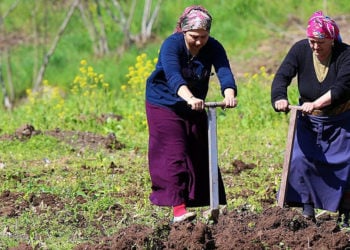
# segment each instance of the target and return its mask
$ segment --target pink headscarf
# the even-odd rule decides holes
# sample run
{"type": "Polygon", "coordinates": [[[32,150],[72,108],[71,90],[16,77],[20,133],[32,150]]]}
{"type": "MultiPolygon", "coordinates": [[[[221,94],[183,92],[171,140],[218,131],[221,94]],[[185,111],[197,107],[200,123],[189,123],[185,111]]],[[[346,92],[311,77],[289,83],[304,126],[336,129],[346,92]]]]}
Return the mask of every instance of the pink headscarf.
{"type": "Polygon", "coordinates": [[[203,29],[209,31],[210,31],[211,26],[212,18],[208,11],[203,7],[198,5],[193,5],[195,6],[190,6],[186,8],[178,20],[175,32],[182,32],[190,30],[199,29],[203,29]]]}
{"type": "Polygon", "coordinates": [[[341,42],[341,38],[339,33],[339,29],[335,21],[329,17],[323,15],[322,11],[318,11],[314,13],[313,14],[308,21],[308,25],[306,33],[308,37],[317,38],[325,38],[339,40],[337,41],[341,42]]]}

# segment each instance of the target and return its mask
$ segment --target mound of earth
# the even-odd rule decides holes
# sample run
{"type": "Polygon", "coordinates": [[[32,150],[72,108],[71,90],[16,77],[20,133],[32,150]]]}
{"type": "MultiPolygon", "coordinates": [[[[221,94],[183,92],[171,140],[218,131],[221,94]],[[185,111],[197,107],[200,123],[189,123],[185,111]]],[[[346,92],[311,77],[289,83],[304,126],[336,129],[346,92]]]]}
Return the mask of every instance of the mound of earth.
{"type": "MultiPolygon", "coordinates": [[[[143,249],[255,249],[350,249],[349,228],[342,228],[337,221],[337,215],[333,213],[320,212],[316,223],[303,217],[299,209],[291,208],[279,208],[274,200],[266,200],[263,212],[258,214],[252,212],[247,208],[240,208],[221,214],[216,222],[205,220],[202,215],[198,214],[197,219],[191,222],[184,222],[172,224],[165,219],[152,227],[136,224],[125,227],[114,235],[107,237],[99,237],[90,239],[90,243],[78,244],[73,250],[143,249]]],[[[26,124],[17,129],[14,135],[3,135],[0,139],[5,140],[27,140],[34,136],[41,134],[52,136],[63,142],[68,143],[77,150],[84,148],[95,149],[103,147],[108,150],[116,150],[123,147],[113,135],[101,136],[92,133],[72,131],[62,131],[58,129],[51,131],[43,131],[37,130],[31,125],[26,124]]],[[[44,213],[47,206],[58,211],[64,208],[64,201],[58,197],[45,193],[33,195],[27,200],[21,198],[23,194],[6,191],[0,195],[0,216],[16,217],[21,214],[24,210],[33,209],[38,213],[44,213]]],[[[237,173],[256,167],[237,160],[233,162],[237,173]]],[[[34,249],[25,242],[10,250],[34,249]]],[[[75,222],[84,227],[85,222],[83,218],[75,222]]],[[[83,199],[78,198],[75,202],[84,203],[83,199]]],[[[7,234],[13,233],[5,229],[2,233],[7,234]]]]}
{"type": "Polygon", "coordinates": [[[21,140],[25,140],[29,139],[33,136],[42,134],[56,138],[57,140],[65,143],[71,145],[72,150],[81,152],[87,149],[96,151],[102,149],[110,151],[119,150],[125,147],[125,145],[118,141],[114,133],[110,133],[106,136],[98,135],[90,132],[82,131],[65,131],[58,128],[54,130],[43,131],[35,129],[33,125],[29,124],[24,124],[16,130],[13,135],[4,135],[0,136],[0,140],[12,140],[16,139],[21,140]]]}
{"type": "MultiPolygon", "coordinates": [[[[166,220],[161,221],[153,227],[142,225],[134,224],[124,228],[114,235],[108,237],[94,238],[88,243],[77,245],[74,250],[154,249],[263,249],[346,249],[350,249],[349,235],[347,229],[343,229],[338,225],[336,215],[329,213],[320,213],[316,222],[305,219],[298,209],[286,208],[280,208],[272,204],[261,213],[257,214],[245,208],[236,209],[220,215],[216,222],[202,220],[201,214],[197,216],[197,220],[172,224],[166,220]]],[[[63,209],[63,201],[52,195],[39,195],[31,197],[28,202],[18,202],[20,195],[7,191],[0,194],[0,203],[4,205],[0,212],[0,216],[15,216],[30,207],[40,213],[46,207],[51,207],[57,209],[63,209]]],[[[16,247],[8,248],[10,250],[34,250],[30,245],[23,243],[16,247]]],[[[13,232],[3,230],[3,233],[10,234],[13,232]]],[[[76,202],[85,202],[78,199],[76,202]]]]}
{"type": "Polygon", "coordinates": [[[224,215],[219,216],[217,223],[205,223],[200,221],[186,222],[175,224],[170,224],[166,222],[160,223],[153,228],[140,225],[133,225],[121,230],[113,236],[100,239],[95,239],[93,243],[77,245],[74,250],[131,249],[231,249],[345,249],[350,248],[349,235],[343,231],[336,223],[336,218],[329,214],[324,214],[318,218],[316,223],[304,218],[298,210],[294,209],[281,208],[274,206],[264,210],[263,214],[256,214],[243,209],[232,211],[224,215]]]}

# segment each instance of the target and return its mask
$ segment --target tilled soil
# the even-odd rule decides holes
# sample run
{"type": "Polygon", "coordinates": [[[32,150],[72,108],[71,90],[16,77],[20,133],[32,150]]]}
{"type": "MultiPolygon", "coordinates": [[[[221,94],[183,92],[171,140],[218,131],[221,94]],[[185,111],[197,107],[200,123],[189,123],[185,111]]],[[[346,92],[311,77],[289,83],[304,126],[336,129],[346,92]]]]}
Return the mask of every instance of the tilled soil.
{"type": "MultiPolygon", "coordinates": [[[[302,216],[300,210],[292,208],[279,208],[274,201],[266,201],[265,208],[262,213],[256,214],[245,208],[239,208],[220,215],[217,222],[201,220],[202,215],[198,215],[197,220],[172,224],[167,220],[161,221],[152,227],[136,224],[125,227],[113,236],[90,239],[92,243],[76,245],[75,250],[140,249],[245,249],[350,249],[349,235],[346,229],[342,229],[337,222],[336,214],[324,213],[317,217],[316,223],[306,219],[302,216]]],[[[64,202],[58,197],[45,193],[33,195],[24,201],[22,194],[5,191],[0,196],[0,216],[14,217],[20,215],[24,210],[33,209],[38,213],[45,212],[47,207],[56,210],[64,210],[64,202]]],[[[0,138],[4,140],[25,138],[29,138],[36,134],[44,133],[66,142],[72,143],[72,147],[78,148],[85,147],[92,147],[104,145],[109,151],[117,145],[122,146],[113,136],[102,137],[89,133],[56,130],[45,132],[37,131],[30,125],[24,125],[16,131],[15,136],[4,136],[0,138]],[[114,146],[110,147],[111,141],[114,146]],[[73,136],[75,140],[70,140],[73,136]]],[[[237,171],[243,171],[255,167],[240,161],[234,163],[237,167],[237,171]]],[[[33,249],[30,245],[23,243],[9,250],[33,249]]],[[[84,199],[78,197],[75,202],[84,204],[84,199]]],[[[79,226],[84,227],[84,220],[73,222],[80,224],[79,226]]],[[[3,233],[12,233],[4,228],[3,233]]]]}
{"type": "Polygon", "coordinates": [[[281,209],[277,206],[266,209],[263,213],[258,215],[247,211],[233,211],[219,218],[218,222],[214,224],[206,224],[202,222],[185,222],[173,225],[165,224],[156,225],[155,229],[139,225],[133,225],[120,231],[119,233],[111,237],[100,239],[95,244],[83,244],[76,247],[75,250],[91,249],[144,249],[152,243],[153,249],[255,249],[346,249],[350,247],[349,236],[340,230],[336,224],[334,218],[328,215],[318,218],[317,223],[304,219],[297,210],[285,209],[281,209]]]}
{"type": "MultiPolygon", "coordinates": [[[[216,223],[211,222],[205,223],[201,220],[197,220],[172,224],[167,221],[161,221],[153,227],[135,224],[122,229],[117,233],[109,237],[105,237],[90,239],[93,243],[89,243],[77,245],[74,250],[140,249],[255,249],[350,249],[349,235],[346,231],[342,230],[336,222],[336,218],[334,214],[325,213],[318,217],[316,222],[305,219],[297,209],[286,208],[282,209],[272,204],[260,214],[253,213],[242,208],[220,215],[216,223]]],[[[1,194],[0,199],[1,208],[0,216],[15,216],[30,207],[40,213],[41,207],[50,207],[54,209],[63,209],[63,203],[60,198],[49,194],[41,194],[30,198],[28,202],[19,202],[21,195],[7,191],[1,194]]],[[[10,250],[34,249],[29,245],[23,243],[10,250]]],[[[80,221],[83,227],[84,221],[80,221]]]]}

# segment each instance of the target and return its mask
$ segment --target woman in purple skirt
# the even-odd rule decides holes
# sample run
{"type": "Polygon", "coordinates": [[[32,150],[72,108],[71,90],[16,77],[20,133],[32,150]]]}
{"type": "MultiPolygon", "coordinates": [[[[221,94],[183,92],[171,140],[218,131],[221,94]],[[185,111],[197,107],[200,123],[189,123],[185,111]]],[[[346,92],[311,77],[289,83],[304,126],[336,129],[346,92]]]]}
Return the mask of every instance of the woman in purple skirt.
{"type": "Polygon", "coordinates": [[[295,43],[286,56],[276,74],[272,84],[271,98],[273,107],[277,111],[288,111],[289,102],[286,90],[296,75],[299,93],[299,103],[302,111],[298,112],[295,139],[285,201],[291,206],[302,206],[305,217],[315,220],[314,208],[332,211],[339,211],[340,215],[345,214],[345,223],[347,225],[349,204],[346,198],[349,188],[350,158],[350,50],[348,45],[342,42],[337,25],[333,19],[323,15],[322,11],[317,11],[310,17],[306,31],[307,38],[295,43]]]}
{"type": "MultiPolygon", "coordinates": [[[[187,207],[209,206],[210,197],[209,186],[209,174],[207,116],[204,107],[212,68],[214,68],[221,85],[221,90],[226,108],[234,108],[237,104],[236,96],[237,91],[235,82],[225,50],[221,44],[210,35],[212,19],[207,10],[200,6],[191,6],[186,8],[177,23],[176,31],[163,42],[155,69],[147,80],[146,91],[146,111],[149,130],[149,150],[148,154],[149,168],[152,184],[152,191],[150,197],[152,203],[159,206],[173,207],[174,223],[195,218],[195,213],[187,211],[187,207]]],[[[219,176],[219,204],[226,204],[226,198],[222,180],[219,176]]]]}

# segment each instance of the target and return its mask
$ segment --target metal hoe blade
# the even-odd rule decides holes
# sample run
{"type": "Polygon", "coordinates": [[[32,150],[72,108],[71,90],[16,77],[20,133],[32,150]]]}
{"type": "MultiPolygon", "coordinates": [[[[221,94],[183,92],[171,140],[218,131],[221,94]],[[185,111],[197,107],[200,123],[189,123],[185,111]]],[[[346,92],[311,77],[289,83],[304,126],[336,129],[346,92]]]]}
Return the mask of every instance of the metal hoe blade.
{"type": "Polygon", "coordinates": [[[218,161],[217,138],[216,115],[216,110],[215,106],[208,106],[208,132],[209,154],[209,171],[210,193],[210,215],[212,220],[217,220],[219,213],[219,201],[218,178],[218,161]]]}

